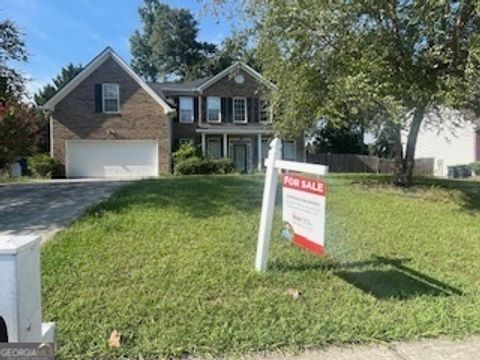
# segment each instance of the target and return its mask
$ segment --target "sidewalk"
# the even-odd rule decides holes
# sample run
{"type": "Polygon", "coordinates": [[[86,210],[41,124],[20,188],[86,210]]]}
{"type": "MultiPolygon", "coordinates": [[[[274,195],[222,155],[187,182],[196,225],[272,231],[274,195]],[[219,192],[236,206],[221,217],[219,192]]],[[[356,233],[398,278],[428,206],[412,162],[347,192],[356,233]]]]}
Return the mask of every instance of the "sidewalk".
{"type": "Polygon", "coordinates": [[[384,345],[337,347],[332,347],[322,350],[308,351],[297,355],[293,355],[274,353],[269,354],[263,357],[259,355],[252,357],[246,357],[250,360],[281,360],[285,359],[294,360],[471,360],[480,359],[480,336],[474,336],[461,340],[455,341],[440,339],[425,340],[416,342],[407,342],[393,343],[388,346],[384,345]]]}

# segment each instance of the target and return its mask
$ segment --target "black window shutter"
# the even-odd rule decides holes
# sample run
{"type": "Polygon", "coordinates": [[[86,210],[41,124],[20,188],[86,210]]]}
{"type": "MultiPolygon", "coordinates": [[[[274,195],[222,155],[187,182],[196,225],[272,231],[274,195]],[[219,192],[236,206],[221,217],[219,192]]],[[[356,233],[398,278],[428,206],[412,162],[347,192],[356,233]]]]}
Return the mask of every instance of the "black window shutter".
{"type": "Polygon", "coordinates": [[[253,103],[252,98],[247,98],[247,122],[253,122],[253,103]]]}
{"type": "Polygon", "coordinates": [[[198,122],[199,115],[198,112],[199,110],[198,97],[194,97],[193,102],[194,121],[194,122],[198,122]]]}
{"type": "Polygon", "coordinates": [[[173,141],[173,147],[172,151],[176,151],[178,150],[180,146],[179,139],[177,138],[176,137],[173,141]]]}
{"type": "Polygon", "coordinates": [[[233,123],[233,98],[227,98],[228,111],[227,112],[227,121],[231,123],[232,121],[233,123]]]}
{"type": "Polygon", "coordinates": [[[254,104],[253,109],[253,122],[258,123],[259,121],[259,110],[260,102],[259,98],[254,98],[253,101],[254,104]]]}
{"type": "Polygon", "coordinates": [[[178,122],[179,122],[180,112],[180,105],[179,107],[180,101],[178,97],[176,98],[174,98],[176,109],[177,111],[176,112],[175,121],[178,122]]]}
{"type": "Polygon", "coordinates": [[[221,118],[222,122],[228,122],[228,105],[227,100],[229,99],[221,97],[221,118]]]}
{"type": "Polygon", "coordinates": [[[103,111],[102,106],[103,108],[102,99],[102,84],[95,84],[95,112],[100,113],[103,111]]]}
{"type": "Polygon", "coordinates": [[[207,116],[206,118],[207,110],[207,101],[206,97],[203,97],[201,98],[202,102],[202,121],[205,122],[207,121],[207,116]]]}

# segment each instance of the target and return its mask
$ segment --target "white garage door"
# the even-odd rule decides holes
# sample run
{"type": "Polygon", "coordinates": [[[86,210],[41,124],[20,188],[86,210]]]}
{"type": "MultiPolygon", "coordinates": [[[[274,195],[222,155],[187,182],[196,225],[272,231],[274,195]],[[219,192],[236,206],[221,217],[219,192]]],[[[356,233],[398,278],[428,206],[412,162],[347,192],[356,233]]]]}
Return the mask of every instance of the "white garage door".
{"type": "Polygon", "coordinates": [[[67,176],[71,178],[80,177],[91,177],[110,178],[154,176],[158,175],[157,167],[158,159],[157,143],[153,141],[71,141],[67,142],[66,163],[67,176]]]}

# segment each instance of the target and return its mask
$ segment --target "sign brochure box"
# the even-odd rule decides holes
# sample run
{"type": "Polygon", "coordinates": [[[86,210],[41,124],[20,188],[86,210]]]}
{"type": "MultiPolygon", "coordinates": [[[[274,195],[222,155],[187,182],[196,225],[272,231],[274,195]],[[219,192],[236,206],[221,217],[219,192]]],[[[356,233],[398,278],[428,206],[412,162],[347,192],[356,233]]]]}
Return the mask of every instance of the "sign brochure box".
{"type": "Polygon", "coordinates": [[[307,177],[297,174],[286,172],[283,177],[283,187],[282,212],[283,226],[282,235],[295,244],[319,255],[324,254],[325,249],[324,245],[325,237],[325,200],[327,187],[325,182],[317,179],[307,177]]]}

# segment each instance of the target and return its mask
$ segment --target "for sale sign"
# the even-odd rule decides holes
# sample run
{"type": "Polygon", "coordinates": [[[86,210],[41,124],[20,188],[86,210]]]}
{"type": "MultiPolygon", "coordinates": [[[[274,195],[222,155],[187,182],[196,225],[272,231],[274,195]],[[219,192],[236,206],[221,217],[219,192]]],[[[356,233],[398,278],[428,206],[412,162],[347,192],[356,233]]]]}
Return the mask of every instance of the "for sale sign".
{"type": "Polygon", "coordinates": [[[325,222],[325,209],[326,183],[320,180],[315,179],[291,173],[286,173],[283,177],[283,230],[282,234],[294,243],[315,253],[320,254],[324,254],[325,222]]]}

